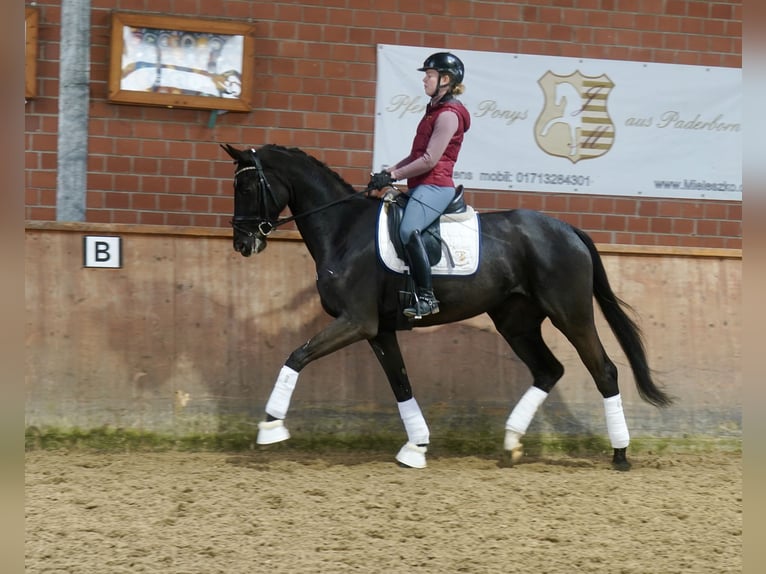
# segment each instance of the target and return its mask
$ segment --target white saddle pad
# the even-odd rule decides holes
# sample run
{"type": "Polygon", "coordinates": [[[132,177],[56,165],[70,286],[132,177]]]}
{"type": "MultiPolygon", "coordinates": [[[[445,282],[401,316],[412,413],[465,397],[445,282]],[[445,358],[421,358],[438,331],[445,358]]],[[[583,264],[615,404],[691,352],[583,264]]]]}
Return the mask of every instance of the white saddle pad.
{"type": "MultiPolygon", "coordinates": [[[[440,220],[441,237],[448,247],[451,257],[445,252],[446,248],[442,246],[442,258],[432,269],[432,275],[449,275],[458,276],[475,274],[478,268],[480,256],[479,225],[478,216],[471,206],[467,206],[466,212],[462,213],[443,215],[440,220]]],[[[377,233],[377,249],[379,258],[386,268],[397,273],[403,273],[408,271],[408,267],[404,261],[397,256],[394,246],[390,239],[388,231],[388,203],[383,202],[379,213],[377,233]]]]}

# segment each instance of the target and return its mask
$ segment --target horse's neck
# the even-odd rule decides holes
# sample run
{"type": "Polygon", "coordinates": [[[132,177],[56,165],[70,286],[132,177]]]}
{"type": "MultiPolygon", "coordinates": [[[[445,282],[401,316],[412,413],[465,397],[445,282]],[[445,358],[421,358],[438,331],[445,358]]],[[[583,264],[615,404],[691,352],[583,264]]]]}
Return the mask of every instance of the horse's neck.
{"type": "Polygon", "coordinates": [[[314,178],[309,178],[293,186],[293,196],[289,204],[290,211],[296,218],[296,224],[306,245],[315,261],[320,262],[334,256],[342,236],[346,233],[353,217],[351,205],[357,203],[340,184],[333,181],[327,182],[327,178],[320,173],[316,173],[314,178]]]}
{"type": "Polygon", "coordinates": [[[353,220],[353,209],[350,205],[358,202],[351,199],[348,186],[326,166],[297,150],[289,150],[276,146],[263,148],[263,160],[284,183],[290,188],[288,206],[304,241],[312,256],[319,264],[335,256],[338,244],[342,244],[353,220]],[[349,200],[338,204],[344,197],[349,200]]]}

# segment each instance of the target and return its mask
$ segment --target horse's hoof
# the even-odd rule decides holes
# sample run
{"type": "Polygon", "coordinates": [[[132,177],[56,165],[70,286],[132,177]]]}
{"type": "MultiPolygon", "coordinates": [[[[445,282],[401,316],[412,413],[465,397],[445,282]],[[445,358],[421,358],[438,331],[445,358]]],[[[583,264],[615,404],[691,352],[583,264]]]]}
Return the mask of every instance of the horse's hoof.
{"type": "Polygon", "coordinates": [[[258,433],[256,442],[260,445],[266,445],[281,442],[290,438],[290,433],[284,424],[284,420],[278,419],[271,421],[263,421],[258,424],[259,433],[258,433]]]}
{"type": "Polygon", "coordinates": [[[615,448],[613,453],[612,468],[615,470],[624,472],[629,471],[632,465],[626,458],[626,448],[615,448]]]}
{"type": "Polygon", "coordinates": [[[396,459],[401,466],[411,468],[425,468],[427,465],[425,455],[427,451],[427,447],[422,447],[412,443],[407,442],[400,450],[396,456],[396,459]]]}
{"type": "Polygon", "coordinates": [[[523,448],[521,444],[519,444],[511,449],[504,450],[500,464],[501,467],[511,467],[518,463],[523,456],[523,448]]]}
{"type": "Polygon", "coordinates": [[[620,461],[612,461],[612,468],[615,470],[625,472],[630,470],[632,466],[631,463],[626,460],[620,461]]]}

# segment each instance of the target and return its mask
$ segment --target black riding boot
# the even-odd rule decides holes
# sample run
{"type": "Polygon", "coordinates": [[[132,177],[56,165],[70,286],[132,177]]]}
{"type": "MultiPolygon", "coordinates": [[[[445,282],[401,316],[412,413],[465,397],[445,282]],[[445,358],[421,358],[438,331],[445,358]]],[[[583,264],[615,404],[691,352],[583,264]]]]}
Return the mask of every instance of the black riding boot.
{"type": "Polygon", "coordinates": [[[438,302],[434,295],[432,288],[431,271],[430,263],[419,231],[414,231],[405,247],[409,261],[409,268],[416,286],[415,301],[413,305],[404,309],[403,314],[410,318],[419,319],[423,316],[435,314],[439,312],[438,302]]]}

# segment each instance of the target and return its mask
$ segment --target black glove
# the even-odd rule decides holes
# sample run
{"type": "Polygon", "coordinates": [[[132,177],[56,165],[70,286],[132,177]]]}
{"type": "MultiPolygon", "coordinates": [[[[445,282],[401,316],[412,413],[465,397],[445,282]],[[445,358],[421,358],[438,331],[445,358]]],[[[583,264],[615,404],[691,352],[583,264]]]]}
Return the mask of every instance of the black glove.
{"type": "Polygon", "coordinates": [[[368,191],[373,190],[379,190],[392,184],[395,180],[391,176],[391,174],[387,171],[383,170],[379,172],[372,175],[368,184],[367,189],[368,191]]]}

